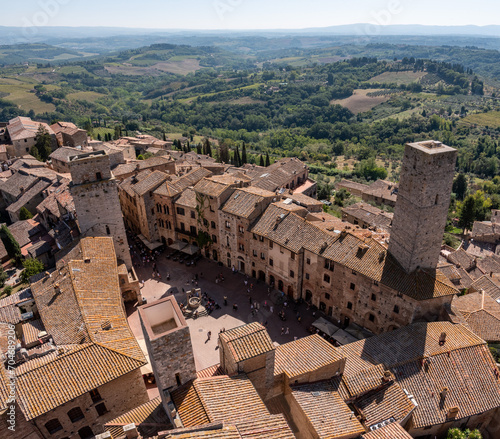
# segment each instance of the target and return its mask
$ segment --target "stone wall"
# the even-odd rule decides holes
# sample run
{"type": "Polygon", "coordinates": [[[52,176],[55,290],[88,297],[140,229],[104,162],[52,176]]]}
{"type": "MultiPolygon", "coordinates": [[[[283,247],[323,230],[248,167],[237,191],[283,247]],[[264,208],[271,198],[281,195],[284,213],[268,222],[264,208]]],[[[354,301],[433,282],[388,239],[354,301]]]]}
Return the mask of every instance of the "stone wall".
{"type": "Polygon", "coordinates": [[[418,267],[436,269],[441,248],[444,230],[446,223],[454,174],[457,151],[444,145],[432,147],[424,146],[435,144],[430,142],[422,142],[417,144],[407,144],[405,149],[398,192],[398,200],[395,210],[389,246],[389,250],[407,272],[414,272],[418,267]]]}
{"type": "Polygon", "coordinates": [[[139,369],[127,374],[102,386],[97,389],[102,399],[94,403],[89,392],[69,402],[58,407],[50,412],[38,417],[34,421],[36,427],[42,434],[44,438],[57,439],[61,439],[67,437],[78,437],[78,431],[85,427],[90,427],[95,435],[104,431],[104,424],[113,419],[142,404],[146,403],[149,399],[142,375],[139,369]],[[56,418],[64,428],[50,435],[45,426],[46,422],[56,418]],[[68,411],[76,407],[80,408],[84,414],[84,418],[73,423],[68,416],[68,411]],[[95,407],[104,402],[107,412],[100,416],[95,407]]]}

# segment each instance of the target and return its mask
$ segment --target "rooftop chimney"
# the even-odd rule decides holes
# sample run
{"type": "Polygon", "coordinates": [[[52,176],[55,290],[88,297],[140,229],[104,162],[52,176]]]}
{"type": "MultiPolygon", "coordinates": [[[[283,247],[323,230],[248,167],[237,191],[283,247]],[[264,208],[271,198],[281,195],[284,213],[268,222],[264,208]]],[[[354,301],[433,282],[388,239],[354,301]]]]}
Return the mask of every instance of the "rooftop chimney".
{"type": "Polygon", "coordinates": [[[441,346],[445,344],[447,335],[446,332],[442,332],[439,338],[439,345],[441,346]]]}
{"type": "Polygon", "coordinates": [[[138,438],[139,434],[136,425],[133,423],[123,426],[123,430],[125,434],[127,439],[134,439],[138,438]]]}

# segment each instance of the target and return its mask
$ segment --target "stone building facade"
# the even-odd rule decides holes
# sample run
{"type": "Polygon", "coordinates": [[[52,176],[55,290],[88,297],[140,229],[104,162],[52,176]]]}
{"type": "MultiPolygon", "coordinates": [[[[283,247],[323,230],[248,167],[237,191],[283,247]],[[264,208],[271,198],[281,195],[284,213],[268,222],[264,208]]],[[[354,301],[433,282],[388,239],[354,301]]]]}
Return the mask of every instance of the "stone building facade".
{"type": "Polygon", "coordinates": [[[70,167],[72,180],[70,188],[75,207],[76,215],[81,233],[90,236],[109,236],[113,237],[117,258],[123,261],[129,269],[133,268],[120,204],[117,187],[117,183],[110,169],[109,158],[104,152],[98,151],[77,156],[70,160],[70,167]]]}
{"type": "Polygon", "coordinates": [[[439,142],[433,141],[406,144],[399,185],[398,200],[394,214],[389,247],[389,251],[407,272],[412,272],[419,268],[435,269],[438,262],[451,194],[457,151],[439,142]]]}

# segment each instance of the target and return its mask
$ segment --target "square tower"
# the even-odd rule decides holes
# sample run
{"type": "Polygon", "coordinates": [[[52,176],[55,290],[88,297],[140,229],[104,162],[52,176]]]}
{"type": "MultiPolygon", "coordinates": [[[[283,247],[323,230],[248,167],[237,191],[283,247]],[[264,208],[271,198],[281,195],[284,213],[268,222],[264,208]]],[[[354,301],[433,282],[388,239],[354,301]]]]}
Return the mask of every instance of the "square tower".
{"type": "Polygon", "coordinates": [[[425,141],[406,144],[400,177],[397,201],[392,224],[389,247],[389,251],[409,274],[419,268],[436,269],[442,243],[443,235],[449,206],[457,154],[456,150],[436,141],[425,141]]]}
{"type": "Polygon", "coordinates": [[[177,303],[174,296],[169,296],[163,299],[139,308],[140,321],[156,382],[162,396],[165,390],[171,390],[191,380],[196,378],[196,370],[189,328],[177,303]]]}
{"type": "Polygon", "coordinates": [[[70,190],[73,197],[79,228],[82,235],[91,236],[112,236],[114,241],[116,256],[125,263],[128,269],[133,268],[118,194],[117,183],[110,169],[110,157],[103,151],[90,152],[69,158],[69,165],[72,179],[70,190]]]}

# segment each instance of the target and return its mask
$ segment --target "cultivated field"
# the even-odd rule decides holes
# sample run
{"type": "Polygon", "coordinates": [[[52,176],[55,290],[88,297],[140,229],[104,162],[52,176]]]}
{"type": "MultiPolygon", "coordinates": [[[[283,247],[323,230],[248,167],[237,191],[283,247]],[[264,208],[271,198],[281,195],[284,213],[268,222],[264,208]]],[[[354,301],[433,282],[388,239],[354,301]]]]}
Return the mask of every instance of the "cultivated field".
{"type": "Polygon", "coordinates": [[[362,113],[370,110],[376,106],[390,99],[391,95],[370,96],[366,96],[370,93],[373,93],[379,91],[378,89],[355,89],[353,95],[345,99],[337,100],[332,100],[331,103],[333,105],[338,104],[343,106],[347,108],[355,114],[362,113]]]}
{"type": "Polygon", "coordinates": [[[494,128],[500,128],[500,111],[492,111],[492,112],[472,114],[467,116],[460,122],[468,125],[475,124],[477,125],[494,128]]]}
{"type": "Polygon", "coordinates": [[[406,85],[414,82],[418,82],[418,80],[426,75],[426,72],[416,72],[408,71],[406,72],[385,72],[370,79],[369,82],[384,83],[395,83],[399,85],[404,84],[406,85]]]}
{"type": "MultiPolygon", "coordinates": [[[[32,91],[35,83],[27,82],[11,78],[0,78],[0,93],[4,95],[4,99],[9,101],[19,106],[20,109],[27,111],[33,109],[37,113],[50,112],[55,111],[55,107],[53,104],[40,101],[38,97],[32,91]]],[[[49,91],[58,87],[47,85],[45,86],[49,91]]]]}
{"type": "Polygon", "coordinates": [[[79,91],[81,92],[71,93],[67,95],[67,99],[74,101],[79,100],[91,102],[95,102],[100,98],[104,97],[105,95],[103,94],[91,91],[79,91]]]}

